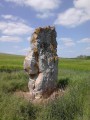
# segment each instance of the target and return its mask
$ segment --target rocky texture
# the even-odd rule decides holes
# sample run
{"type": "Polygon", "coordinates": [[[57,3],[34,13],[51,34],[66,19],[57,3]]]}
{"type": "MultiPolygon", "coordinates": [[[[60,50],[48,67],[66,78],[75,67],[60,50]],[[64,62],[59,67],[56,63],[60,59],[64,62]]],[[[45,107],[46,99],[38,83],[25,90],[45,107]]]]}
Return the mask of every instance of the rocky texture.
{"type": "Polygon", "coordinates": [[[56,88],[57,84],[56,85],[57,80],[58,68],[58,64],[57,47],[56,36],[56,32],[54,27],[45,27],[43,28],[37,28],[33,34],[32,33],[31,44],[31,50],[27,56],[26,57],[24,61],[24,67],[25,71],[29,74],[29,81],[28,86],[30,93],[30,95],[34,98],[39,98],[43,96],[44,97],[51,94],[56,88]]]}

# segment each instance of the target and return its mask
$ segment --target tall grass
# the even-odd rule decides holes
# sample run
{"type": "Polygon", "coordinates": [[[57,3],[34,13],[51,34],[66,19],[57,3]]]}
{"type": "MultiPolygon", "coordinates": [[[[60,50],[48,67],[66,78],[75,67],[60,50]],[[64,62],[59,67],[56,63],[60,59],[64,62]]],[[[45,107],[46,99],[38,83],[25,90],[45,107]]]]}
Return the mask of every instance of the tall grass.
{"type": "Polygon", "coordinates": [[[1,78],[0,76],[0,91],[4,92],[5,93],[9,93],[22,90],[23,91],[27,91],[28,90],[27,86],[28,82],[28,76],[22,71],[18,71],[20,72],[11,72],[13,73],[1,72],[0,74],[1,78]]]}
{"type": "Polygon", "coordinates": [[[3,93],[0,93],[0,120],[34,120],[36,117],[37,111],[37,107],[33,105],[29,102],[25,101],[26,100],[17,97],[13,95],[9,94],[8,95],[3,93]]]}
{"type": "Polygon", "coordinates": [[[28,91],[27,85],[28,83],[28,76],[23,70],[23,61],[24,57],[22,56],[7,55],[1,54],[0,57],[0,103],[0,120],[90,120],[90,60],[74,59],[61,59],[59,62],[58,79],[57,83],[59,88],[63,90],[64,90],[64,95],[61,97],[60,97],[54,101],[49,103],[46,105],[34,105],[27,101],[22,98],[16,97],[14,94],[15,91],[28,91]],[[3,69],[1,66],[4,66],[3,69]]]}
{"type": "Polygon", "coordinates": [[[63,80],[64,82],[64,80],[68,80],[68,85],[66,89],[66,91],[63,96],[57,99],[53,102],[49,103],[47,106],[43,107],[43,109],[39,116],[41,117],[39,118],[37,119],[40,120],[38,119],[42,120],[89,120],[90,118],[90,95],[89,97],[90,91],[90,82],[89,77],[90,79],[90,74],[86,73],[88,72],[83,73],[79,72],[71,71],[71,75],[70,73],[70,69],[69,71],[67,70],[60,70],[59,73],[60,71],[61,78],[59,78],[59,82],[63,80]],[[63,76],[62,72],[67,73],[63,75],[65,76],[63,76]],[[78,77],[75,77],[76,76],[78,77]],[[68,78],[70,79],[67,79],[68,78]]]}

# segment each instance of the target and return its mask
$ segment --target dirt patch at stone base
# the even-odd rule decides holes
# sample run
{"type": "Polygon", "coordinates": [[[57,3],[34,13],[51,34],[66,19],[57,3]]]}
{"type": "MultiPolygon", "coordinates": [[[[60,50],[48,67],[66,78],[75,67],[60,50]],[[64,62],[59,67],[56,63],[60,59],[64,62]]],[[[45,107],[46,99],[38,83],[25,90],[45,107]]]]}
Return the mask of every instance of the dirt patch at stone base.
{"type": "Polygon", "coordinates": [[[49,96],[45,98],[41,97],[43,98],[36,98],[36,100],[33,96],[33,95],[30,94],[30,92],[25,92],[19,91],[14,93],[14,95],[15,95],[21,98],[31,102],[31,103],[40,104],[38,103],[42,104],[46,104],[52,101],[53,101],[59,97],[64,95],[65,91],[61,89],[57,89],[59,90],[56,90],[49,96]]]}

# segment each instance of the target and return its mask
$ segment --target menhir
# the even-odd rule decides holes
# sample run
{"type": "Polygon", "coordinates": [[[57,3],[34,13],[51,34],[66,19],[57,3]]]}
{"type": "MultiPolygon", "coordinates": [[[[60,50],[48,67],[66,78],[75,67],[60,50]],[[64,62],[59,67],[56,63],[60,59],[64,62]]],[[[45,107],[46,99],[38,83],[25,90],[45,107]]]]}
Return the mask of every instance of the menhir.
{"type": "Polygon", "coordinates": [[[30,41],[31,43],[31,50],[27,56],[26,57],[24,61],[24,67],[25,71],[29,74],[29,78],[28,87],[31,95],[35,98],[40,98],[49,95],[56,89],[57,85],[58,68],[58,64],[57,47],[56,34],[55,27],[49,27],[51,26],[42,28],[40,27],[36,29],[32,35],[32,37],[30,41]]]}

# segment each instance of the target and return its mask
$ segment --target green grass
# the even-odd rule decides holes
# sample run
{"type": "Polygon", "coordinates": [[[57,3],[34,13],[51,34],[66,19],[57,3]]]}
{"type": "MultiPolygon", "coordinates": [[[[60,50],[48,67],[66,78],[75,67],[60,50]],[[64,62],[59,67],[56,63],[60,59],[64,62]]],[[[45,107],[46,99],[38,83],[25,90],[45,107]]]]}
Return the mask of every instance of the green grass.
{"type": "Polygon", "coordinates": [[[0,54],[0,71],[5,71],[9,72],[14,71],[23,70],[23,66],[24,56],[15,55],[5,54],[0,54]]]}
{"type": "Polygon", "coordinates": [[[90,59],[61,59],[59,63],[59,68],[66,69],[70,69],[78,71],[90,71],[90,59]]]}
{"type": "Polygon", "coordinates": [[[0,120],[90,120],[90,60],[86,59],[61,59],[59,60],[58,71],[58,87],[60,87],[60,89],[65,90],[64,96],[61,97],[52,102],[47,105],[41,106],[43,105],[34,105],[27,101],[22,98],[16,97],[14,94],[15,91],[28,91],[27,85],[28,83],[28,76],[23,70],[23,66],[24,56],[8,55],[4,54],[0,54],[0,120]]]}
{"type": "Polygon", "coordinates": [[[15,95],[7,94],[9,95],[2,93],[4,94],[0,93],[0,120],[34,120],[36,117],[37,110],[38,110],[36,106],[33,105],[29,102],[28,102],[21,98],[17,98],[15,95]]]}

